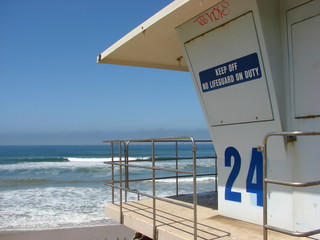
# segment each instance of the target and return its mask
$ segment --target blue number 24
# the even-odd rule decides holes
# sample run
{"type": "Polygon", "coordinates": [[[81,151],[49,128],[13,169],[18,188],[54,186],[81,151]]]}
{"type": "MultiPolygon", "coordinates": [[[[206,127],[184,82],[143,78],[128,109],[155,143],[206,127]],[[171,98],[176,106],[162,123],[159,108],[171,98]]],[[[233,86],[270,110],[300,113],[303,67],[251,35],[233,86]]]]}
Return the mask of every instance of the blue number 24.
{"type": "MultiPolygon", "coordinates": [[[[253,193],[257,195],[257,206],[263,206],[263,164],[262,153],[257,151],[257,148],[253,148],[252,151],[251,159],[249,168],[246,180],[246,192],[253,193]]],[[[234,158],[234,163],[230,174],[226,183],[225,192],[225,199],[230,201],[241,202],[241,192],[236,192],[232,190],[233,185],[240,171],[241,165],[241,157],[237,149],[233,147],[228,147],[225,151],[225,167],[231,167],[231,159],[234,158]]]]}

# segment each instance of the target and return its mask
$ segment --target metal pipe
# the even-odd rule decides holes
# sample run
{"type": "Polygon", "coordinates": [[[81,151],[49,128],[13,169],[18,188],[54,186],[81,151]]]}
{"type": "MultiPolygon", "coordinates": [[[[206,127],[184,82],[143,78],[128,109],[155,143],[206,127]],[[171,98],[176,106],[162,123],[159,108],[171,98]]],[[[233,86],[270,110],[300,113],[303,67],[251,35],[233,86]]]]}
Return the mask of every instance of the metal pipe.
{"type": "Polygon", "coordinates": [[[197,150],[195,141],[193,137],[190,137],[190,138],[192,142],[193,163],[193,196],[194,214],[194,240],[198,239],[197,238],[197,180],[197,169],[196,156],[196,152],[197,150]]]}
{"type": "Polygon", "coordinates": [[[217,177],[218,173],[217,175],[218,171],[217,162],[217,156],[215,159],[215,171],[216,171],[214,175],[216,176],[215,179],[215,192],[218,192],[218,181],[217,177]]]}
{"type": "MultiPolygon", "coordinates": [[[[129,182],[133,182],[148,181],[152,181],[152,178],[147,178],[143,179],[135,179],[129,180],[129,182]]],[[[176,178],[176,176],[170,176],[166,177],[157,177],[156,180],[162,180],[176,178]]],[[[197,174],[197,177],[208,176],[217,176],[217,174],[197,174]]],[[[179,175],[178,178],[194,177],[193,176],[193,175],[179,175]]],[[[114,181],[114,183],[119,183],[119,181],[114,181]]]]}
{"type": "MultiPolygon", "coordinates": [[[[189,174],[193,174],[193,172],[183,171],[178,171],[169,169],[157,168],[153,167],[149,167],[141,165],[128,164],[118,163],[114,162],[116,163],[112,163],[115,165],[128,166],[128,167],[139,168],[152,170],[159,171],[171,172],[176,173],[176,172],[180,173],[189,174]]],[[[107,162],[106,162],[105,164],[111,164],[107,162]]]]}
{"type": "MultiPolygon", "coordinates": [[[[175,160],[176,166],[176,170],[178,170],[178,143],[176,140],[175,144],[176,156],[176,162],[175,160]]],[[[179,195],[179,188],[178,184],[179,186],[178,179],[179,178],[178,175],[180,174],[176,173],[176,195],[179,195]]]]}
{"type": "MultiPolygon", "coordinates": [[[[196,141],[193,137],[182,137],[178,138],[151,139],[137,140],[127,140],[107,141],[103,141],[112,144],[119,143],[119,162],[113,160],[111,162],[106,162],[106,164],[110,164],[114,167],[115,165],[119,166],[120,177],[119,178],[119,186],[115,185],[114,175],[113,178],[112,184],[107,183],[105,185],[120,189],[120,223],[123,223],[123,191],[125,191],[125,199],[127,202],[127,193],[130,192],[138,194],[138,200],[140,195],[142,196],[151,197],[153,200],[153,236],[155,240],[157,239],[156,218],[157,214],[156,207],[156,200],[158,200],[186,207],[194,210],[193,219],[194,217],[194,239],[197,239],[197,185],[197,161],[196,150],[197,152],[196,142],[213,142],[209,140],[200,140],[196,141]],[[193,177],[193,205],[183,204],[172,200],[156,197],[156,180],[168,178],[176,178],[176,193],[179,194],[178,187],[179,189],[178,180],[181,177],[193,177]],[[141,165],[129,164],[129,145],[132,141],[138,143],[147,142],[152,144],[152,167],[148,167],[141,165]],[[130,189],[129,182],[134,181],[141,181],[141,179],[129,181],[129,167],[147,169],[152,170],[152,195],[146,194],[134,189],[130,189]],[[176,146],[176,158],[159,159],[159,161],[170,160],[176,160],[176,169],[174,170],[160,168],[156,168],[155,149],[155,142],[173,142],[176,146]],[[188,142],[192,144],[192,158],[188,157],[189,158],[179,158],[179,152],[178,143],[182,142],[188,142]],[[187,160],[192,159],[193,161],[193,172],[183,171],[179,171],[179,167],[178,160],[187,160]],[[162,171],[175,173],[175,176],[170,177],[156,178],[156,171],[162,171]],[[125,167],[125,186],[123,186],[122,167],[125,167]],[[123,160],[122,151],[122,143],[124,146],[125,157],[123,160]],[[179,173],[188,174],[180,177],[179,173]]],[[[200,157],[197,159],[202,159],[215,158],[215,169],[217,169],[217,159],[215,155],[208,157],[200,157]]],[[[211,175],[216,176],[216,192],[217,190],[217,171],[212,174],[201,174],[201,176],[206,176],[211,175]]],[[[137,160],[141,162],[148,160],[137,160]]]]}
{"type": "Polygon", "coordinates": [[[298,131],[294,131],[292,132],[271,132],[266,135],[264,140],[264,144],[265,144],[268,138],[272,136],[311,136],[320,135],[320,132],[314,132],[316,131],[308,132],[298,131]]]}
{"type": "MultiPolygon", "coordinates": [[[[175,142],[178,140],[179,142],[183,142],[187,143],[188,142],[192,143],[192,142],[189,137],[183,136],[185,137],[177,137],[163,138],[145,139],[134,139],[128,140],[130,139],[114,140],[106,140],[102,142],[104,143],[108,143],[115,142],[113,143],[119,142],[129,142],[127,141],[134,142],[149,142],[151,143],[152,141],[157,142],[175,142]]],[[[212,143],[212,140],[195,140],[195,142],[199,143],[203,143],[207,142],[208,143],[212,143]]]]}
{"type": "Polygon", "coordinates": [[[271,230],[285,234],[292,236],[299,237],[307,237],[313,235],[318,234],[320,233],[320,229],[309,231],[304,232],[300,232],[288,231],[289,230],[279,228],[272,226],[267,225],[266,228],[271,230]]]}
{"type": "MultiPolygon", "coordinates": [[[[111,146],[111,160],[113,164],[114,158],[114,145],[112,141],[111,146]]],[[[111,167],[112,171],[112,182],[114,185],[114,166],[112,163],[111,167]]],[[[114,193],[114,187],[112,187],[112,204],[114,204],[114,196],[115,198],[114,193]]]]}
{"type": "MultiPolygon", "coordinates": [[[[156,159],[156,161],[168,161],[177,160],[181,161],[186,160],[191,160],[194,158],[192,157],[182,157],[177,159],[174,157],[170,158],[166,158],[156,159]]],[[[207,156],[203,157],[197,157],[197,159],[217,159],[217,157],[215,156],[207,156]]],[[[150,162],[150,160],[148,159],[135,159],[131,161],[138,162],[150,162]]],[[[115,162],[117,162],[116,160],[115,162]]],[[[105,163],[107,163],[106,161],[105,163]]]]}
{"type": "Polygon", "coordinates": [[[294,187],[309,187],[313,186],[320,185],[320,181],[315,181],[300,183],[292,182],[294,183],[288,182],[275,180],[265,179],[265,182],[268,183],[280,185],[294,187]]]}
{"type": "MultiPolygon", "coordinates": [[[[157,200],[173,204],[185,207],[190,209],[194,209],[193,203],[192,205],[185,204],[172,200],[160,197],[155,196],[154,198],[157,200]]],[[[123,187],[118,186],[114,186],[115,188],[120,189],[122,188],[123,190],[134,193],[139,194],[146,197],[153,198],[153,196],[149,194],[141,192],[135,189],[127,189],[123,187]]],[[[103,184],[107,186],[112,186],[111,184],[107,183],[103,184]]]]}
{"type": "MultiPolygon", "coordinates": [[[[125,187],[128,188],[129,188],[129,171],[128,166],[125,166],[125,187]]],[[[125,160],[125,164],[128,164],[128,157],[129,145],[124,142],[124,146],[125,160]]],[[[127,202],[127,191],[125,191],[125,202],[127,202]]]]}
{"type": "Polygon", "coordinates": [[[267,161],[268,163],[267,154],[267,143],[268,139],[272,136],[311,136],[320,135],[320,132],[310,132],[294,131],[292,132],[271,132],[265,135],[263,142],[263,146],[259,146],[258,149],[263,152],[263,239],[266,240],[268,239],[268,229],[290,235],[300,237],[304,237],[320,233],[320,229],[315,230],[306,232],[294,232],[267,225],[268,216],[267,218],[267,185],[268,183],[286,186],[295,187],[308,187],[313,186],[320,185],[320,181],[316,181],[301,183],[295,183],[275,180],[267,179],[267,166],[268,168],[267,161]]]}
{"type": "Polygon", "coordinates": [[[152,141],[152,183],[153,207],[153,239],[155,240],[157,239],[156,228],[156,198],[155,200],[156,193],[155,176],[156,178],[155,171],[155,154],[154,141],[152,141]]]}
{"type": "MultiPolygon", "coordinates": [[[[267,184],[265,180],[263,182],[263,239],[266,240],[268,239],[268,235],[267,228],[265,227],[267,224],[267,188],[267,184]]],[[[267,179],[267,149],[266,142],[264,142],[264,144],[262,148],[261,148],[263,151],[263,179],[267,179]]]]}
{"type": "MultiPolygon", "coordinates": [[[[123,212],[122,195],[122,165],[121,163],[119,166],[119,176],[120,188],[121,186],[120,191],[120,197],[119,195],[120,199],[119,199],[120,201],[120,223],[123,224],[123,212]]],[[[122,160],[122,146],[120,141],[119,146],[119,158],[120,164],[122,160]]]]}

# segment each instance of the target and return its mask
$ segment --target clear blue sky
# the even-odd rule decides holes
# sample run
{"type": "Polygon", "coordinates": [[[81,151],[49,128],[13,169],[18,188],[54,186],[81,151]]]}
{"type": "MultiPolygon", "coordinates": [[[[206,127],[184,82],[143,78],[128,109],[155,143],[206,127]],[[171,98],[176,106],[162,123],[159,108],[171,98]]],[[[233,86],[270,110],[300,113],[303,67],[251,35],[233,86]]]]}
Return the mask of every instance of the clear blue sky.
{"type": "Polygon", "coordinates": [[[199,102],[189,73],[173,71],[110,65],[96,63],[96,56],[138,25],[171,2],[171,0],[152,1],[148,0],[76,0],[0,0],[0,145],[13,144],[100,144],[103,139],[146,137],[156,137],[182,135],[209,136],[199,102]]]}

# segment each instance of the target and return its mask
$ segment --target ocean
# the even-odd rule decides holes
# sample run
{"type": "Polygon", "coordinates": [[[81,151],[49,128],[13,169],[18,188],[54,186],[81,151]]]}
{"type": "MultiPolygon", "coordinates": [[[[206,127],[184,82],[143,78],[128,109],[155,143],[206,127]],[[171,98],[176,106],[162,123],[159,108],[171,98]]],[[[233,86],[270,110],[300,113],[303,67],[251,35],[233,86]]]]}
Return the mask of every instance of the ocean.
{"type": "MultiPolygon", "coordinates": [[[[34,230],[89,226],[98,226],[116,223],[104,216],[104,205],[112,202],[110,187],[105,186],[105,181],[110,181],[112,173],[111,166],[103,163],[111,160],[110,149],[109,145],[99,145],[95,146],[0,146],[0,230],[34,230]]],[[[162,196],[175,195],[175,188],[174,179],[162,179],[157,182],[157,195],[162,196]]],[[[146,160],[150,158],[150,145],[139,144],[129,152],[132,159],[146,160]]],[[[214,176],[203,176],[198,179],[198,192],[214,191],[214,176]]],[[[163,144],[156,149],[156,159],[162,159],[175,156],[174,148],[170,145],[163,144]]],[[[197,173],[208,173],[214,171],[214,159],[200,159],[197,163],[197,173]]],[[[179,193],[190,193],[192,188],[192,178],[188,177],[179,179],[179,193]]],[[[151,173],[143,169],[131,169],[130,174],[130,179],[149,178],[151,173]]],[[[211,144],[202,144],[198,151],[197,156],[211,156],[215,154],[211,144]]],[[[130,187],[142,190],[151,194],[151,181],[132,183],[130,187]]],[[[186,144],[179,147],[179,156],[190,157],[191,153],[190,145],[186,144]]],[[[156,166],[160,168],[174,168],[175,164],[173,161],[160,161],[156,166]]],[[[192,171],[192,164],[188,161],[180,161],[179,170],[192,171]]],[[[169,176],[168,173],[158,173],[157,177],[169,176]]],[[[115,170],[116,178],[119,179],[119,171],[115,170]]],[[[129,200],[134,200],[136,196],[129,195],[129,200]]],[[[139,165],[148,163],[139,161],[139,165]]]]}

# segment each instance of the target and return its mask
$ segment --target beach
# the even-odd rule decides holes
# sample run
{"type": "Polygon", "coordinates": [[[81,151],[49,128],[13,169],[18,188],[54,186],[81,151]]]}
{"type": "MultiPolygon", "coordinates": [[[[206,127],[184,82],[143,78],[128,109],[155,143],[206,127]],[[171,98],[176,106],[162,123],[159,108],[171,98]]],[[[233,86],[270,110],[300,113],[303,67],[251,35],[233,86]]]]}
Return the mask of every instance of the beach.
{"type": "Polygon", "coordinates": [[[0,239],[3,240],[119,240],[127,240],[132,239],[134,235],[134,231],[122,225],[108,225],[104,226],[87,227],[75,228],[56,229],[44,230],[39,230],[17,231],[0,231],[0,239]]]}

